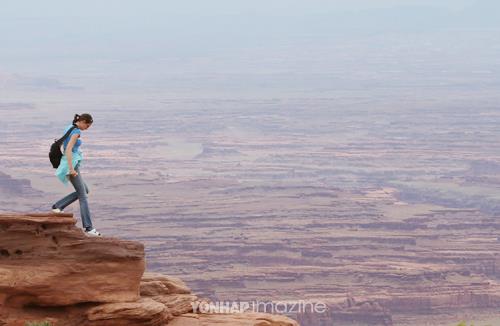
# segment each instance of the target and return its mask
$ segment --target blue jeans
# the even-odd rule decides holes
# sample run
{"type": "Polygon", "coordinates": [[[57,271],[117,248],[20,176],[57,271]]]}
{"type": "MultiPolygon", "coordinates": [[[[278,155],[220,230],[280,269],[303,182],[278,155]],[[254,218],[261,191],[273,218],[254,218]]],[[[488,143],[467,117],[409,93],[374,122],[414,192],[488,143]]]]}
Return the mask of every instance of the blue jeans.
{"type": "Polygon", "coordinates": [[[79,174],[76,176],[70,176],[69,179],[76,191],[71,193],[58,201],[53,205],[53,208],[58,208],[62,210],[71,204],[78,199],[80,206],[80,215],[82,220],[83,228],[88,229],[92,227],[91,217],[88,202],[88,197],[87,195],[89,192],[88,188],[83,179],[79,170],[79,164],[76,164],[75,170],[79,174]]]}

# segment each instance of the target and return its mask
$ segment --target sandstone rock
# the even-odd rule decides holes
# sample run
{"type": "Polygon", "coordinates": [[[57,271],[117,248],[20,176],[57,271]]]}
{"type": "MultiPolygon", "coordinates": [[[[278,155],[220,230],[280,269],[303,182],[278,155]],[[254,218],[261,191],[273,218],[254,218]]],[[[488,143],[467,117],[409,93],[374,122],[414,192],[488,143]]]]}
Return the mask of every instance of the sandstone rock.
{"type": "Polygon", "coordinates": [[[176,277],[168,276],[157,273],[146,272],[143,276],[141,281],[140,292],[141,296],[154,296],[166,294],[188,294],[191,292],[184,282],[176,277]]]}
{"type": "Polygon", "coordinates": [[[231,313],[225,314],[221,313],[207,314],[199,314],[199,319],[200,325],[207,326],[244,326],[298,326],[297,322],[289,318],[284,316],[261,313],[246,312],[244,313],[231,313]]]}
{"type": "Polygon", "coordinates": [[[168,309],[172,315],[177,316],[193,311],[192,303],[198,299],[196,295],[190,294],[172,294],[168,295],[164,295],[156,296],[152,297],[152,299],[165,305],[168,309]]]}
{"type": "Polygon", "coordinates": [[[172,316],[164,305],[149,298],[142,298],[134,302],[126,302],[102,304],[87,311],[86,316],[92,326],[124,326],[133,325],[156,326],[165,325],[172,316]]]}
{"type": "Polygon", "coordinates": [[[192,313],[188,313],[175,318],[171,321],[170,321],[168,325],[171,326],[202,326],[200,319],[200,315],[192,313]]]}
{"type": "Polygon", "coordinates": [[[185,314],[175,318],[167,325],[172,326],[300,326],[297,322],[285,316],[275,315],[263,313],[246,312],[244,313],[232,313],[224,314],[226,313],[203,314],[185,314]]]}
{"type": "Polygon", "coordinates": [[[120,302],[137,300],[139,296],[139,282],[144,269],[144,248],[141,243],[110,238],[87,238],[81,229],[75,226],[76,221],[71,214],[60,215],[46,214],[1,214],[0,222],[0,305],[13,306],[23,306],[27,304],[46,306],[72,305],[82,302],[120,302]]]}

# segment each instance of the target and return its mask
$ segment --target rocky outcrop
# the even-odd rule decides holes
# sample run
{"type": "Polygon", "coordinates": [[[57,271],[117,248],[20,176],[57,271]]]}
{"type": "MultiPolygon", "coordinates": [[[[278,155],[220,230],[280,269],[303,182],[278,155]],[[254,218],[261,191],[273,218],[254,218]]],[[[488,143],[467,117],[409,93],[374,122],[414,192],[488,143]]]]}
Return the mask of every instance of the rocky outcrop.
{"type": "Polygon", "coordinates": [[[207,325],[228,326],[286,326],[290,325],[291,320],[286,317],[261,313],[235,313],[231,314],[186,314],[173,320],[168,326],[203,326],[207,325]]]}
{"type": "Polygon", "coordinates": [[[75,219],[70,215],[48,215],[33,214],[29,215],[0,215],[0,252],[1,256],[0,273],[0,291],[4,296],[3,305],[14,306],[24,306],[28,304],[43,306],[59,306],[76,304],[82,302],[119,302],[137,300],[139,296],[139,284],[144,268],[144,248],[141,243],[110,238],[88,238],[75,225],[75,219]]]}
{"type": "Polygon", "coordinates": [[[168,322],[172,317],[165,305],[150,298],[140,298],[139,300],[132,302],[109,303],[100,305],[87,310],[85,315],[90,325],[107,325],[111,326],[118,325],[147,325],[156,326],[168,324],[168,322]]]}
{"type": "Polygon", "coordinates": [[[189,326],[200,325],[299,326],[296,322],[284,316],[258,313],[193,313],[193,303],[199,300],[180,279],[155,273],[144,273],[145,262],[143,245],[139,242],[108,238],[89,238],[75,225],[76,221],[71,214],[0,214],[0,325],[24,325],[26,321],[48,321],[53,325],[123,326],[142,325],[158,326],[165,325],[189,326]]]}

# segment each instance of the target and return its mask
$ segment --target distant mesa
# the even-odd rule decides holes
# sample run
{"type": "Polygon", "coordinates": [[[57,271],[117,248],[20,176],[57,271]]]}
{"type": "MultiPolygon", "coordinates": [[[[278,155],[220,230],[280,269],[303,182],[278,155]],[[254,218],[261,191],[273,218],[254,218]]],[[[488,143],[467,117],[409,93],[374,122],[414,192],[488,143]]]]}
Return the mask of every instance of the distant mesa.
{"type": "Polygon", "coordinates": [[[202,152],[195,157],[196,159],[203,158],[208,158],[224,156],[237,156],[244,155],[239,151],[233,148],[219,148],[211,147],[203,144],[203,148],[202,152]]]}
{"type": "Polygon", "coordinates": [[[31,183],[28,179],[20,179],[12,178],[11,176],[0,171],[0,194],[17,195],[21,195],[36,194],[40,192],[32,188],[31,183]]]}

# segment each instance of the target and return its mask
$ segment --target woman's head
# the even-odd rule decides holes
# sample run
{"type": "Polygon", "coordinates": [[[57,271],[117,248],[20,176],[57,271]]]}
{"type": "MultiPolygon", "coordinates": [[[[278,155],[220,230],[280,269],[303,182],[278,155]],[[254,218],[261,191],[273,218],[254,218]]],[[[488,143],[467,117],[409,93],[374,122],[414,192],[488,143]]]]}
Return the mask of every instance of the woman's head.
{"type": "Polygon", "coordinates": [[[89,128],[93,122],[92,116],[91,115],[87,113],[84,113],[80,115],[79,114],[75,114],[72,124],[78,127],[79,129],[84,130],[89,128]]]}

